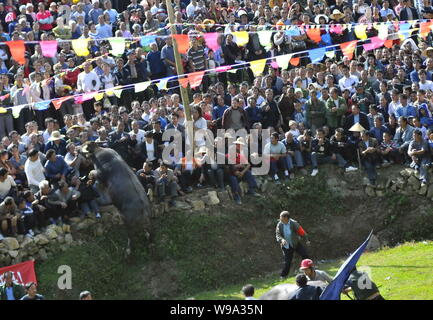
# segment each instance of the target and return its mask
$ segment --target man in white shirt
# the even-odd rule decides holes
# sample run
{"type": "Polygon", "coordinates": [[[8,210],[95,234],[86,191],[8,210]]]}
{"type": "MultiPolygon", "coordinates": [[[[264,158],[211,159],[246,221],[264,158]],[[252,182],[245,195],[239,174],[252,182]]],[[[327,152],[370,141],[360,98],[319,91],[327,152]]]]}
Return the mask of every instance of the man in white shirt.
{"type": "Polygon", "coordinates": [[[133,120],[131,124],[132,127],[132,131],[129,132],[129,134],[132,138],[133,135],[135,135],[137,142],[137,144],[141,144],[144,140],[145,136],[145,131],[141,129],[139,129],[139,124],[137,120],[133,120]]]}
{"type": "Polygon", "coordinates": [[[340,89],[342,92],[346,89],[348,89],[352,95],[353,94],[357,92],[355,88],[359,81],[359,79],[355,76],[351,76],[350,73],[349,67],[346,65],[342,65],[341,69],[342,69],[343,76],[338,82],[340,89]]]}
{"type": "Polygon", "coordinates": [[[4,200],[7,196],[11,196],[13,192],[13,188],[16,188],[16,184],[13,178],[9,175],[8,174],[8,170],[4,168],[0,168],[0,202],[3,202],[4,200]]]}
{"type": "Polygon", "coordinates": [[[45,180],[44,169],[39,158],[39,153],[35,148],[29,152],[29,157],[26,162],[24,168],[30,190],[34,193],[39,192],[39,183],[44,180],[45,180]]]}
{"type": "MultiPolygon", "coordinates": [[[[88,61],[83,65],[84,71],[79,74],[77,80],[77,91],[83,93],[97,91],[100,89],[101,84],[100,79],[95,72],[91,70],[91,63],[88,61]]],[[[89,121],[93,113],[93,99],[85,101],[82,105],[84,114],[87,121],[89,121]]]]}
{"type": "Polygon", "coordinates": [[[429,80],[427,80],[427,74],[425,70],[426,69],[422,69],[418,71],[418,75],[420,80],[418,84],[419,84],[419,88],[422,90],[429,91],[427,90],[433,91],[433,82],[429,80]]]}
{"type": "Polygon", "coordinates": [[[396,110],[401,107],[400,99],[400,95],[398,90],[394,89],[391,94],[391,99],[393,100],[389,103],[388,110],[389,115],[394,115],[397,119],[396,110]]]}
{"type": "Polygon", "coordinates": [[[191,0],[190,4],[186,7],[186,11],[188,19],[189,18],[194,17],[195,12],[197,8],[197,1],[195,0],[191,0]]]}
{"type": "Polygon", "coordinates": [[[104,3],[106,11],[105,9],[104,14],[107,13],[109,14],[110,18],[110,23],[112,24],[116,22],[118,16],[118,12],[114,9],[113,10],[111,0],[106,0],[104,3]]]}

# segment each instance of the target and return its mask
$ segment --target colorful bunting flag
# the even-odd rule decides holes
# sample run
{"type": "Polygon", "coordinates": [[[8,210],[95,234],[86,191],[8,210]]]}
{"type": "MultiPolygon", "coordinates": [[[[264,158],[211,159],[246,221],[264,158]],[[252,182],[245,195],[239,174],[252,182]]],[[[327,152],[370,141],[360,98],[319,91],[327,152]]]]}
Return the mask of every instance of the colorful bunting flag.
{"type": "Polygon", "coordinates": [[[116,37],[114,38],[110,38],[108,39],[110,44],[112,48],[110,51],[111,54],[115,56],[121,56],[125,51],[125,38],[120,37],[116,37]]]}
{"type": "Polygon", "coordinates": [[[53,100],[51,101],[53,104],[56,110],[59,110],[60,109],[63,102],[68,100],[74,98],[74,96],[65,96],[67,97],[62,97],[58,99],[53,100]]]}
{"type": "Polygon", "coordinates": [[[188,80],[191,87],[193,89],[197,87],[201,84],[205,71],[197,71],[199,72],[189,73],[188,76],[188,80]]]}
{"type": "Polygon", "coordinates": [[[75,103],[80,104],[86,101],[93,99],[96,93],[97,92],[87,92],[83,94],[76,97],[75,98],[75,103]]]}
{"type": "Polygon", "coordinates": [[[298,57],[294,58],[291,58],[290,60],[290,64],[294,66],[298,66],[300,62],[300,58],[298,57]]]}
{"type": "Polygon", "coordinates": [[[321,36],[321,41],[327,46],[332,45],[332,39],[329,33],[327,33],[321,36]]]}
{"type": "Polygon", "coordinates": [[[215,52],[216,51],[221,47],[219,43],[218,42],[219,33],[213,32],[215,33],[204,33],[204,37],[206,44],[207,47],[211,49],[215,52]]]}
{"type": "Polygon", "coordinates": [[[355,26],[355,31],[354,29],[355,34],[358,39],[363,40],[367,39],[368,37],[366,33],[367,26],[365,25],[360,24],[355,26]]]}
{"type": "Polygon", "coordinates": [[[151,81],[148,81],[144,82],[135,84],[134,89],[135,93],[141,92],[146,90],[151,84],[151,81]]]}
{"type": "Polygon", "coordinates": [[[175,40],[177,45],[177,49],[180,54],[186,54],[189,48],[189,39],[188,35],[180,34],[175,34],[177,35],[173,35],[173,37],[175,40]]]}
{"type": "Polygon", "coordinates": [[[221,66],[214,69],[216,70],[214,71],[219,72],[225,72],[231,69],[231,66],[221,66]]]}
{"type": "Polygon", "coordinates": [[[150,47],[150,44],[156,42],[156,39],[157,37],[153,35],[148,35],[140,37],[140,43],[141,47],[150,47]]]}
{"type": "Polygon", "coordinates": [[[7,109],[6,109],[2,107],[0,107],[0,113],[2,114],[3,113],[7,113],[7,109]]]}
{"type": "Polygon", "coordinates": [[[183,88],[187,88],[188,87],[188,83],[189,83],[188,77],[184,78],[182,78],[178,79],[179,83],[183,88]]]}
{"type": "Polygon", "coordinates": [[[393,40],[386,40],[384,44],[384,46],[388,48],[392,48],[393,44],[393,40]]]}
{"type": "Polygon", "coordinates": [[[407,22],[408,23],[404,23],[400,24],[399,36],[402,42],[403,41],[409,37],[412,31],[410,30],[411,26],[411,24],[407,22]]]}
{"type": "Polygon", "coordinates": [[[33,110],[43,111],[48,109],[50,105],[51,101],[40,101],[35,103],[33,108],[35,109],[33,110]]]}
{"type": "Polygon", "coordinates": [[[168,81],[169,78],[164,78],[162,79],[161,79],[157,86],[159,90],[165,90],[167,89],[167,85],[168,81]]]}
{"type": "Polygon", "coordinates": [[[25,42],[22,40],[17,40],[15,41],[7,41],[6,43],[8,46],[10,50],[12,56],[14,60],[18,62],[19,64],[24,65],[25,63],[25,42]]]}
{"type": "Polygon", "coordinates": [[[298,27],[296,26],[290,26],[290,28],[286,29],[285,33],[286,35],[291,37],[294,36],[300,36],[300,31],[298,27]]]}
{"type": "Polygon", "coordinates": [[[121,98],[121,95],[123,90],[121,89],[117,89],[113,90],[114,95],[119,99],[121,98]]]}
{"type": "Polygon", "coordinates": [[[308,51],[309,57],[311,60],[313,64],[318,63],[323,59],[326,52],[326,48],[324,46],[323,48],[319,48],[313,49],[308,51]]]}
{"type": "Polygon", "coordinates": [[[0,100],[3,101],[9,98],[10,96],[9,92],[8,94],[1,96],[0,95],[0,100]]]}
{"type": "Polygon", "coordinates": [[[88,39],[74,39],[76,40],[72,40],[72,45],[73,49],[77,56],[83,56],[85,57],[89,55],[90,53],[88,49],[88,39]]]}
{"type": "Polygon", "coordinates": [[[335,57],[335,53],[334,49],[331,51],[326,51],[325,55],[327,55],[325,56],[331,59],[335,57]]]}
{"type": "Polygon", "coordinates": [[[284,70],[288,68],[289,62],[291,60],[292,54],[288,54],[284,55],[278,56],[276,58],[276,62],[281,69],[284,70]]]}
{"type": "Polygon", "coordinates": [[[51,58],[56,57],[58,44],[56,40],[52,40],[48,41],[40,41],[40,46],[42,51],[42,55],[45,57],[51,58]]]}
{"type": "Polygon", "coordinates": [[[306,29],[307,36],[312,40],[316,42],[316,43],[320,43],[322,39],[321,36],[321,29],[319,28],[313,28],[311,27],[306,29]]]}
{"type": "Polygon", "coordinates": [[[277,62],[275,61],[271,61],[271,67],[274,69],[278,69],[279,67],[277,62]]]}
{"type": "Polygon", "coordinates": [[[244,46],[248,43],[249,39],[249,35],[248,32],[244,31],[239,31],[237,32],[233,32],[233,37],[235,37],[236,41],[235,41],[238,46],[244,46]]]}
{"type": "Polygon", "coordinates": [[[379,48],[383,46],[385,41],[381,39],[378,37],[372,37],[371,39],[371,43],[365,44],[363,46],[364,50],[367,51],[373,50],[379,48]]]}
{"type": "Polygon", "coordinates": [[[271,39],[273,31],[259,31],[258,34],[260,44],[267,50],[271,48],[272,44],[271,39]]]}
{"type": "Polygon", "coordinates": [[[388,25],[386,24],[381,24],[378,29],[378,35],[379,39],[386,40],[388,36],[388,25]]]}
{"type": "Polygon", "coordinates": [[[431,28],[433,24],[433,22],[429,21],[427,22],[422,22],[420,25],[420,33],[421,37],[425,40],[431,30],[431,28]]]}
{"type": "Polygon", "coordinates": [[[330,24],[330,32],[333,33],[338,34],[342,34],[343,32],[343,28],[340,24],[334,25],[336,24],[332,24],[331,26],[330,24]]]}
{"type": "Polygon", "coordinates": [[[101,93],[96,93],[94,97],[95,101],[99,101],[103,99],[104,98],[104,94],[106,93],[103,92],[99,92],[101,93]]]}
{"type": "Polygon", "coordinates": [[[259,60],[250,61],[250,67],[255,77],[261,76],[266,65],[266,59],[261,59],[259,60]]]}
{"type": "Polygon", "coordinates": [[[355,48],[358,41],[356,40],[352,41],[351,41],[340,44],[340,47],[344,56],[349,58],[349,60],[352,60],[355,48]]]}

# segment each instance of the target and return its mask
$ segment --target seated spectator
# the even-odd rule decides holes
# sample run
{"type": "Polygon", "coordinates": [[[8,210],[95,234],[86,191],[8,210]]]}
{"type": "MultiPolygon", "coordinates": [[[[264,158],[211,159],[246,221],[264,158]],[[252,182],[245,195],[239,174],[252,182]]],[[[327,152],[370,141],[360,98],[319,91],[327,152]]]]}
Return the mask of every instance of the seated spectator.
{"type": "Polygon", "coordinates": [[[192,185],[197,184],[198,188],[201,186],[200,178],[202,173],[201,165],[196,157],[187,155],[182,157],[176,166],[174,172],[178,178],[180,187],[183,192],[192,192],[193,190],[192,185]]]}
{"type": "Polygon", "coordinates": [[[234,142],[234,146],[230,146],[228,154],[225,156],[228,160],[229,168],[229,178],[231,190],[233,194],[233,198],[238,205],[242,205],[241,196],[241,192],[239,182],[243,180],[246,180],[248,184],[248,195],[258,196],[256,191],[257,187],[257,184],[255,179],[251,172],[251,164],[248,163],[248,159],[245,157],[243,149],[245,143],[243,138],[239,138],[234,142]]]}
{"type": "Polygon", "coordinates": [[[421,186],[427,185],[428,181],[428,173],[427,169],[431,162],[431,157],[428,146],[427,142],[423,139],[421,130],[415,129],[413,135],[413,139],[410,143],[408,149],[408,154],[412,160],[411,167],[416,170],[420,173],[421,186]]]}
{"type": "Polygon", "coordinates": [[[67,165],[64,159],[61,155],[56,155],[55,150],[49,149],[46,154],[47,161],[45,167],[46,175],[50,183],[57,184],[60,180],[65,181],[67,177],[71,174],[73,169],[67,165]]]}
{"type": "Polygon", "coordinates": [[[9,271],[6,271],[3,276],[4,280],[4,284],[0,286],[0,299],[3,300],[20,300],[25,294],[25,290],[23,286],[13,281],[13,272],[9,271]]]}
{"type": "Polygon", "coordinates": [[[149,132],[146,132],[144,137],[145,137],[144,141],[141,146],[142,153],[141,151],[142,158],[141,161],[147,162],[151,162],[154,168],[158,167],[158,165],[161,159],[162,155],[158,146],[158,143],[156,139],[154,139],[154,133],[151,131],[147,131],[149,132]]]}
{"type": "Polygon", "coordinates": [[[17,237],[18,233],[23,234],[22,225],[20,219],[21,215],[17,207],[13,198],[11,197],[6,197],[0,205],[0,219],[2,234],[8,236],[17,237]]]}
{"type": "Polygon", "coordinates": [[[409,160],[407,156],[408,147],[413,137],[414,128],[408,124],[408,119],[405,117],[401,116],[398,120],[398,124],[399,126],[396,131],[393,139],[394,141],[397,145],[399,151],[402,155],[405,162],[409,160]]]}
{"type": "Polygon", "coordinates": [[[93,174],[88,176],[81,179],[81,183],[79,183],[78,191],[80,195],[78,199],[79,206],[83,212],[84,217],[88,217],[90,213],[94,213],[97,219],[101,218],[101,216],[98,204],[96,200],[99,196],[95,186],[96,180],[93,174]]]}
{"type": "Polygon", "coordinates": [[[177,192],[178,188],[177,179],[175,175],[173,170],[168,168],[168,167],[165,163],[161,163],[160,167],[155,170],[155,175],[157,191],[158,201],[163,202],[168,192],[170,198],[169,204],[173,206],[175,205],[175,199],[177,196],[177,192]]]}
{"type": "Polygon", "coordinates": [[[50,224],[55,224],[61,220],[61,210],[67,207],[67,205],[59,200],[59,198],[54,190],[50,186],[49,182],[47,180],[43,180],[39,185],[39,191],[35,195],[36,200],[32,203],[42,206],[40,207],[49,219],[50,224]]]}
{"type": "Polygon", "coordinates": [[[374,120],[373,126],[371,126],[370,132],[371,136],[375,138],[378,142],[380,144],[382,143],[383,137],[383,133],[388,131],[387,126],[386,128],[383,124],[383,117],[379,116],[381,115],[375,115],[373,122],[374,120]]]}
{"type": "Polygon", "coordinates": [[[36,234],[40,233],[42,229],[46,227],[48,219],[47,213],[47,208],[40,204],[39,200],[36,199],[34,194],[30,191],[28,190],[24,192],[23,196],[25,200],[26,207],[31,209],[33,213],[34,221],[34,225],[31,229],[35,232],[33,233],[36,234]]]}
{"type": "Polygon", "coordinates": [[[337,128],[334,135],[332,136],[330,140],[330,144],[334,154],[337,156],[335,157],[341,157],[346,163],[345,168],[345,172],[357,171],[357,168],[348,165],[350,160],[350,153],[353,153],[355,150],[352,149],[350,144],[347,138],[344,133],[344,129],[340,128],[337,128]]]}
{"type": "Polygon", "coordinates": [[[27,293],[27,294],[23,296],[20,300],[45,300],[44,296],[37,293],[37,287],[35,283],[33,282],[26,284],[25,288],[27,293]]]}
{"type": "Polygon", "coordinates": [[[149,198],[152,198],[153,192],[156,186],[155,173],[153,169],[153,165],[152,162],[144,162],[143,167],[143,168],[137,171],[136,174],[138,178],[146,192],[149,198]]]}
{"type": "Polygon", "coordinates": [[[69,219],[77,209],[77,204],[80,197],[82,194],[73,187],[69,187],[66,181],[59,181],[59,189],[55,191],[55,193],[61,204],[62,209],[60,212],[60,216],[58,220],[61,224],[65,223],[68,224],[69,219]]]}
{"type": "Polygon", "coordinates": [[[377,140],[371,137],[369,131],[363,131],[361,135],[361,142],[360,140],[359,145],[361,160],[362,164],[367,172],[368,179],[371,185],[375,185],[377,178],[376,166],[378,163],[378,145],[377,140]]]}
{"type": "Polygon", "coordinates": [[[77,147],[72,143],[68,143],[67,148],[66,146],[67,152],[67,153],[64,159],[66,163],[71,169],[72,175],[78,178],[80,177],[80,169],[82,165],[83,164],[87,161],[85,157],[79,153],[79,149],[77,149],[82,147],[77,147]]]}
{"type": "Polygon", "coordinates": [[[270,174],[274,181],[278,181],[279,179],[278,173],[280,169],[284,170],[284,174],[286,178],[289,178],[289,174],[287,166],[287,152],[286,148],[284,144],[278,140],[279,138],[279,134],[275,132],[271,136],[271,141],[265,145],[264,154],[269,157],[268,159],[270,162],[270,174]]]}
{"type": "Polygon", "coordinates": [[[200,157],[199,162],[202,168],[202,172],[208,179],[210,185],[216,188],[221,192],[225,190],[224,185],[224,165],[218,163],[218,146],[220,139],[215,139],[213,152],[205,147],[201,147],[198,154],[201,154],[201,159],[200,157]]]}
{"type": "Polygon", "coordinates": [[[17,184],[26,184],[27,179],[25,173],[24,168],[27,158],[25,155],[19,153],[18,148],[16,145],[12,145],[12,148],[10,148],[10,151],[12,155],[10,159],[9,160],[10,165],[14,168],[15,180],[17,184]]]}
{"type": "Polygon", "coordinates": [[[8,174],[8,170],[4,168],[0,168],[0,202],[2,202],[6,197],[10,196],[14,198],[18,197],[17,196],[17,186],[13,178],[8,174]]]}
{"type": "Polygon", "coordinates": [[[296,167],[300,170],[303,175],[307,173],[304,167],[304,163],[301,151],[300,143],[298,139],[294,139],[293,134],[289,131],[285,133],[285,137],[282,141],[286,148],[287,156],[286,155],[287,168],[290,174],[290,179],[294,179],[294,163],[296,163],[296,167]]]}
{"type": "Polygon", "coordinates": [[[383,138],[379,148],[379,153],[381,157],[383,166],[386,167],[394,163],[400,163],[401,161],[401,156],[398,150],[397,144],[392,139],[392,135],[387,131],[383,133],[383,138]]]}
{"type": "Polygon", "coordinates": [[[312,143],[313,139],[313,135],[312,131],[309,129],[305,131],[303,135],[299,136],[298,139],[300,145],[300,149],[303,159],[303,163],[306,164],[310,164],[311,162],[312,143]]]}
{"type": "Polygon", "coordinates": [[[50,149],[54,150],[57,155],[65,156],[67,151],[66,150],[66,142],[63,135],[61,135],[59,131],[53,131],[47,142],[45,146],[45,153],[50,149]]]}
{"type": "Polygon", "coordinates": [[[23,234],[24,234],[28,237],[33,237],[35,234],[33,230],[36,226],[36,219],[35,215],[31,206],[28,206],[26,201],[24,197],[20,197],[17,202],[17,206],[22,224],[23,228],[23,234]]]}

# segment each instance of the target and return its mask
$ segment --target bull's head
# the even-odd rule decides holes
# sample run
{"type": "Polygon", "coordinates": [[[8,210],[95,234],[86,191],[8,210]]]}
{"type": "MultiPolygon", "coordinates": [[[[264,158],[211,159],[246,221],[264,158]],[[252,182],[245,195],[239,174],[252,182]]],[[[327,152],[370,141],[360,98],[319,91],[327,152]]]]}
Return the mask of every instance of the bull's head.
{"type": "Polygon", "coordinates": [[[92,141],[87,141],[89,142],[84,143],[80,151],[86,158],[91,158],[96,151],[100,148],[96,143],[92,141]]]}

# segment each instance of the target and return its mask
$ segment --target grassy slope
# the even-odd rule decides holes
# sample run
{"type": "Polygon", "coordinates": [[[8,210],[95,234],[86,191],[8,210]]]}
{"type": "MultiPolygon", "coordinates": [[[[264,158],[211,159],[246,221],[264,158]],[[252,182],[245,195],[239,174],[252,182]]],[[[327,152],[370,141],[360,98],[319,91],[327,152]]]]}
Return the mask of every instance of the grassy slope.
{"type": "MultiPolygon", "coordinates": [[[[376,252],[365,253],[358,263],[358,268],[369,272],[373,280],[379,287],[381,292],[385,299],[396,300],[425,300],[433,298],[433,279],[432,275],[433,255],[433,242],[408,243],[391,249],[386,249],[376,252]]],[[[200,300],[204,299],[208,300],[221,299],[243,299],[240,290],[244,283],[227,287],[221,290],[204,292],[193,297],[200,300]]],[[[259,297],[274,286],[283,283],[279,279],[278,274],[272,274],[265,277],[252,279],[249,282],[255,286],[256,290],[255,296],[259,297]]],[[[319,268],[326,271],[331,275],[335,275],[343,261],[342,259],[333,263],[321,264],[319,268]]],[[[294,283],[294,276],[286,281],[290,283],[294,283]]],[[[343,295],[342,299],[347,299],[343,295]]]]}

